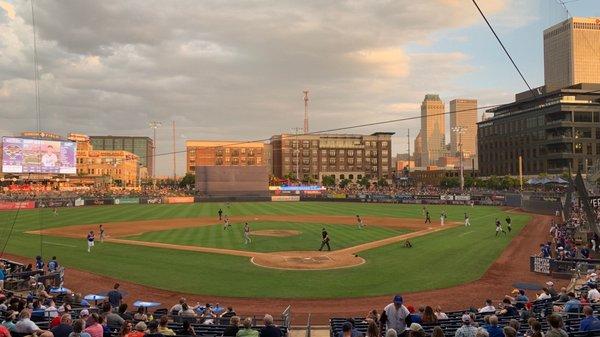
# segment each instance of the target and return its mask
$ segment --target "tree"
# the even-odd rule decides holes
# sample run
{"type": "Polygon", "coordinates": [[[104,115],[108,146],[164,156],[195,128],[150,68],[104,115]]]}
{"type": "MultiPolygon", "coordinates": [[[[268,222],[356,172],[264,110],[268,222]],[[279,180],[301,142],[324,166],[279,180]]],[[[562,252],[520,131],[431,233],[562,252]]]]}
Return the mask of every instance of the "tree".
{"type": "Polygon", "coordinates": [[[450,188],[455,188],[460,186],[460,179],[457,177],[445,177],[441,180],[440,185],[441,187],[450,188]]]}
{"type": "Polygon", "coordinates": [[[190,173],[185,173],[187,174],[183,177],[179,183],[179,187],[184,188],[189,186],[190,187],[194,187],[195,183],[195,175],[194,175],[190,173]]]}
{"type": "Polygon", "coordinates": [[[384,178],[379,178],[379,180],[377,182],[377,186],[381,187],[385,187],[389,185],[386,179],[384,178]]]}
{"type": "Polygon", "coordinates": [[[343,179],[339,182],[338,186],[341,188],[345,188],[351,181],[348,179],[343,179]]]}
{"type": "Polygon", "coordinates": [[[366,176],[364,177],[363,177],[357,182],[358,184],[359,185],[366,188],[367,187],[369,186],[369,180],[366,176]]]}
{"type": "Polygon", "coordinates": [[[331,187],[335,186],[336,182],[335,181],[335,176],[328,176],[326,175],[322,177],[322,185],[327,187],[331,187]]]}

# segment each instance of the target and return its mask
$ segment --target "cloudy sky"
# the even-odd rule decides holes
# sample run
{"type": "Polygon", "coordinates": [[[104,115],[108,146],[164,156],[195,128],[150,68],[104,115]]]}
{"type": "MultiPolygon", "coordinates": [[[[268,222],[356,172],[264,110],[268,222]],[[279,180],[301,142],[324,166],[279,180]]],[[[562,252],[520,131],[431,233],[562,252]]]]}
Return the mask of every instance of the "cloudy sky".
{"type": "MultiPolygon", "coordinates": [[[[177,150],[183,149],[185,139],[261,139],[302,126],[303,112],[302,90],[309,89],[311,131],[418,115],[419,104],[426,93],[439,93],[445,101],[460,97],[478,98],[481,105],[506,102],[525,87],[509,64],[469,0],[328,1],[212,1],[34,0],[40,83],[41,129],[62,134],[74,132],[96,135],[152,135],[147,122],[154,120],[164,122],[158,133],[158,154],[172,151],[171,120],[177,123],[177,150]]],[[[12,135],[37,128],[33,79],[33,33],[30,1],[21,0],[0,0],[0,135],[12,135]]],[[[554,0],[480,0],[479,2],[532,85],[543,84],[541,30],[567,17],[566,11],[554,0]]],[[[419,120],[350,131],[360,133],[379,131],[396,131],[394,150],[405,153],[407,128],[416,136],[419,120]]],[[[595,0],[581,0],[566,3],[573,16],[600,16],[600,9],[595,0]]],[[[158,158],[159,174],[171,174],[170,157],[158,158]]],[[[183,156],[179,156],[179,166],[183,172],[183,156]]]]}

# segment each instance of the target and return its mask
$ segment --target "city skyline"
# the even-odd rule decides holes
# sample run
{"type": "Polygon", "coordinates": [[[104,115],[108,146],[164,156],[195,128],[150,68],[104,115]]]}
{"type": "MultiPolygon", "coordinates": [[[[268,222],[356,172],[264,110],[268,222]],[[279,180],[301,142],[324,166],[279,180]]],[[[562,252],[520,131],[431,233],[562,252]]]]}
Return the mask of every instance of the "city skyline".
{"type": "MultiPolygon", "coordinates": [[[[304,113],[303,90],[310,90],[310,126],[315,130],[419,115],[419,105],[426,92],[439,93],[448,111],[448,101],[461,97],[478,99],[481,105],[511,102],[515,93],[523,91],[523,84],[508,63],[470,2],[439,0],[423,2],[422,6],[412,6],[410,2],[382,5],[368,3],[336,4],[278,2],[258,7],[243,3],[216,6],[208,3],[156,3],[64,2],[36,2],[40,88],[41,130],[63,134],[72,132],[89,134],[151,136],[150,121],[159,120],[168,126],[173,119],[179,125],[176,135],[179,173],[184,171],[185,139],[261,139],[302,126],[304,113]],[[345,17],[330,21],[329,17],[345,17]]],[[[33,85],[31,14],[28,2],[0,1],[0,36],[5,43],[0,46],[0,134],[11,135],[36,128],[33,85]]],[[[566,18],[564,10],[554,1],[498,1],[482,2],[482,7],[533,86],[543,85],[542,30],[566,18]]],[[[377,131],[395,132],[393,153],[406,152],[406,130],[411,129],[411,143],[418,132],[420,120],[350,131],[365,134],[377,131]]],[[[589,0],[566,4],[573,16],[599,16],[600,12],[589,0]]],[[[171,129],[165,125],[157,131],[157,154],[171,152],[171,129]]],[[[157,175],[171,174],[171,155],[157,159],[157,175]]]]}

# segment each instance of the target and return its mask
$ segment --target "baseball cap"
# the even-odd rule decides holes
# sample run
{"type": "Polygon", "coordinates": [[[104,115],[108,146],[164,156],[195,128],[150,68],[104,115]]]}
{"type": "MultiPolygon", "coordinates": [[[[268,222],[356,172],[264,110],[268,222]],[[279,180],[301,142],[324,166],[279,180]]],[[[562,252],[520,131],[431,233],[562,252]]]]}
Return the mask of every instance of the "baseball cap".
{"type": "Polygon", "coordinates": [[[423,329],[421,325],[417,323],[412,323],[409,328],[410,330],[414,331],[418,331],[423,329]]]}
{"type": "Polygon", "coordinates": [[[471,322],[471,317],[469,315],[465,314],[464,315],[463,314],[461,318],[462,322],[468,323],[466,322],[471,322]]]}
{"type": "Polygon", "coordinates": [[[147,325],[143,322],[142,321],[138,322],[135,326],[135,330],[139,331],[143,331],[147,330],[147,325]]]}
{"type": "Polygon", "coordinates": [[[399,304],[403,304],[403,297],[400,295],[395,295],[393,299],[393,303],[399,304]]]}
{"type": "Polygon", "coordinates": [[[81,309],[80,316],[80,317],[89,316],[89,311],[87,309],[83,309],[82,311],[81,309]]]}
{"type": "Polygon", "coordinates": [[[592,277],[596,277],[598,275],[596,273],[592,273],[591,275],[592,277]]]}
{"type": "Polygon", "coordinates": [[[65,309],[64,306],[61,306],[57,308],[58,312],[59,313],[64,313],[65,309]]]}
{"type": "Polygon", "coordinates": [[[546,285],[551,286],[555,285],[554,284],[552,281],[548,281],[547,283],[546,281],[546,285]]]}

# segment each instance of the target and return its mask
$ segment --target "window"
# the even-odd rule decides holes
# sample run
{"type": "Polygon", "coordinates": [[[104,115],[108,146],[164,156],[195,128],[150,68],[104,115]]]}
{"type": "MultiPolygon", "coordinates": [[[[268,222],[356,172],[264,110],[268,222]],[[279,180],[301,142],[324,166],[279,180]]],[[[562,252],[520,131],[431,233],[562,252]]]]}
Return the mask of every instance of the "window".
{"type": "Polygon", "coordinates": [[[305,149],[310,147],[310,142],[308,140],[304,140],[303,142],[302,140],[302,147],[305,148],[305,149]]]}
{"type": "Polygon", "coordinates": [[[381,144],[381,146],[385,148],[386,147],[388,146],[388,142],[386,141],[382,141],[381,144]]]}
{"type": "Polygon", "coordinates": [[[329,155],[331,156],[335,156],[336,155],[336,151],[334,150],[329,150],[329,155]]]}
{"type": "Polygon", "coordinates": [[[335,165],[336,161],[336,159],[334,158],[329,158],[329,164],[334,165],[335,165]]]}
{"type": "Polygon", "coordinates": [[[327,158],[323,157],[321,159],[321,163],[326,164],[327,162],[327,158]]]}
{"type": "Polygon", "coordinates": [[[581,143],[575,143],[574,147],[575,149],[575,153],[583,153],[583,144],[581,143]]]}
{"type": "Polygon", "coordinates": [[[349,177],[347,177],[351,180],[355,179],[354,178],[354,175],[353,174],[349,174],[349,177]]]}
{"type": "Polygon", "coordinates": [[[327,154],[327,150],[321,150],[321,154],[322,156],[326,156],[327,154]]]}
{"type": "Polygon", "coordinates": [[[339,154],[340,156],[344,156],[345,154],[345,150],[341,149],[343,150],[339,150],[339,154]]]}
{"type": "Polygon", "coordinates": [[[347,158],[347,163],[350,164],[354,164],[354,158],[347,158]]]}
{"type": "Polygon", "coordinates": [[[575,122],[592,122],[592,113],[590,112],[575,112],[574,119],[575,122]]]}
{"type": "Polygon", "coordinates": [[[347,155],[350,156],[354,156],[354,150],[347,150],[347,155]]]}
{"type": "Polygon", "coordinates": [[[303,164],[306,165],[310,164],[310,159],[308,158],[303,158],[302,161],[303,164]]]}

